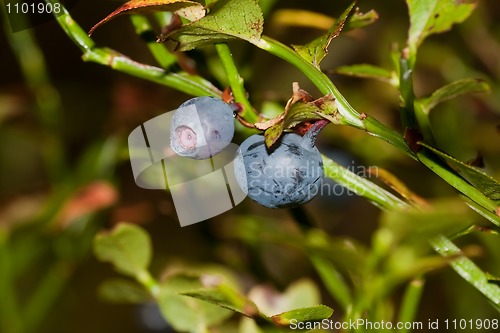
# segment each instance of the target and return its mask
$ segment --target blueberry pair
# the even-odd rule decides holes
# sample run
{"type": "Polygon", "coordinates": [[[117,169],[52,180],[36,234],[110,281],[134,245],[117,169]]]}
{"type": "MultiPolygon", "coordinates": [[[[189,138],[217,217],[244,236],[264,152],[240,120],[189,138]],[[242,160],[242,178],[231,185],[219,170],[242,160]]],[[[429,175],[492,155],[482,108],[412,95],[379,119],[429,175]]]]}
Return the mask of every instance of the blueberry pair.
{"type": "MultiPolygon", "coordinates": [[[[285,133],[277,147],[271,151],[266,148],[263,135],[252,135],[243,142],[238,151],[234,163],[234,172],[239,185],[248,195],[251,199],[268,208],[278,208],[291,207],[303,204],[311,200],[318,192],[323,176],[323,168],[321,156],[314,144],[318,129],[314,127],[303,137],[294,133],[285,133]]],[[[198,97],[190,100],[181,105],[172,118],[170,137],[171,147],[178,155],[198,159],[207,159],[222,151],[232,140],[234,133],[234,120],[232,108],[220,99],[209,97],[198,97]]]]}

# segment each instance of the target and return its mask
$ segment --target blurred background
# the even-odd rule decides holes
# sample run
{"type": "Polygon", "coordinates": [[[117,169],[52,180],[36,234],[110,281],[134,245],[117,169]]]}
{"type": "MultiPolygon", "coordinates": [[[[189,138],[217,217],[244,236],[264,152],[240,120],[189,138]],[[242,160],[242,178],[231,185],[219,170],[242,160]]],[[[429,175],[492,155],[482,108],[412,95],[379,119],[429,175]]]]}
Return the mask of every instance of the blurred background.
{"type": "MultiPolygon", "coordinates": [[[[174,109],[191,97],[175,90],[123,74],[101,65],[83,62],[79,51],[54,20],[14,35],[2,14],[3,31],[0,38],[0,305],[0,321],[9,322],[8,332],[137,332],[170,331],[153,306],[114,304],[100,298],[97,291],[101,282],[116,275],[111,266],[97,261],[91,252],[92,238],[98,230],[110,228],[123,220],[145,227],[153,239],[154,259],[151,270],[157,277],[172,267],[217,264],[234,271],[247,290],[256,285],[267,285],[281,292],[298,279],[308,278],[317,285],[322,303],[336,308],[336,302],[324,289],[303,250],[271,241],[253,239],[260,230],[287,233],[301,232],[289,210],[267,210],[247,199],[236,208],[205,222],[180,228],[169,192],[142,189],[135,185],[128,157],[126,139],[131,130],[152,117],[174,109]]],[[[439,148],[461,160],[468,161],[481,155],[485,172],[500,180],[500,2],[483,0],[470,18],[450,32],[429,38],[420,49],[415,78],[415,92],[419,98],[454,80],[469,77],[484,79],[492,86],[491,94],[462,97],[439,106],[431,115],[439,148]]],[[[398,92],[386,83],[337,75],[335,69],[343,65],[368,63],[391,69],[390,49],[405,43],[408,26],[407,8],[404,1],[360,1],[358,5],[363,12],[374,8],[379,14],[379,20],[366,28],[349,32],[334,40],[322,67],[353,106],[399,131],[398,92]]],[[[420,196],[429,199],[456,196],[455,191],[437,176],[389,145],[358,130],[331,125],[319,136],[319,150],[354,171],[363,166],[379,166],[395,174],[420,196]]],[[[257,110],[269,108],[271,102],[285,104],[295,80],[315,97],[321,97],[305,77],[286,63],[248,44],[236,42],[230,45],[246,82],[251,102],[257,110]]],[[[303,207],[315,226],[337,239],[350,239],[369,248],[381,211],[365,200],[344,192],[340,195],[322,195],[303,207]]],[[[429,274],[418,316],[422,320],[437,318],[498,318],[498,314],[478,292],[447,267],[429,274]]],[[[266,15],[265,34],[288,44],[303,44],[322,33],[319,29],[285,26],[276,15],[282,8],[305,9],[337,17],[349,5],[348,1],[260,1],[272,9],[266,15]]],[[[110,47],[140,62],[157,65],[125,15],[103,26],[92,35],[97,44],[110,47]]],[[[479,246],[481,255],[474,260],[484,269],[500,277],[500,241],[489,233],[460,238],[458,244],[479,246]]],[[[85,0],[76,3],[70,13],[85,31],[121,4],[116,1],[85,0]]],[[[185,54],[196,63],[195,70],[221,89],[225,88],[214,50],[207,48],[185,54]]],[[[402,292],[396,289],[391,298],[396,309],[402,292]]],[[[234,141],[241,142],[248,134],[241,130],[234,141]]]]}

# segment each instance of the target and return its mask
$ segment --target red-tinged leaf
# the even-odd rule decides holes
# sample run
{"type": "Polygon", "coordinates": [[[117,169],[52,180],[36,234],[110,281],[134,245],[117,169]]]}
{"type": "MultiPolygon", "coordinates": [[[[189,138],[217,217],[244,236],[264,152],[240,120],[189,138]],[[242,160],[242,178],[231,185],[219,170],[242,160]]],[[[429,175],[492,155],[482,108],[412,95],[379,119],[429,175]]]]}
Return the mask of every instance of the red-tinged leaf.
{"type": "Polygon", "coordinates": [[[144,14],[162,11],[168,11],[173,12],[191,21],[195,21],[204,17],[206,12],[203,6],[199,3],[187,0],[130,0],[118,8],[90,29],[89,34],[90,35],[100,26],[114,18],[123,14],[144,14]]]}
{"type": "Polygon", "coordinates": [[[283,122],[281,122],[267,129],[264,134],[266,147],[270,148],[271,147],[277,142],[283,132],[283,122]]]}
{"type": "Polygon", "coordinates": [[[279,139],[285,130],[294,128],[304,123],[306,128],[308,122],[326,119],[332,122],[337,123],[335,116],[337,109],[335,101],[331,95],[327,95],[316,100],[313,100],[310,94],[300,88],[296,81],[293,85],[293,93],[287,104],[283,113],[267,121],[255,124],[255,127],[265,131],[265,143],[268,148],[272,147],[279,139]]]}
{"type": "Polygon", "coordinates": [[[275,125],[283,121],[285,114],[284,112],[276,117],[268,120],[267,121],[259,122],[254,124],[255,128],[259,129],[260,130],[266,130],[275,125]]]}
{"type": "Polygon", "coordinates": [[[288,101],[285,107],[285,112],[271,119],[261,122],[254,124],[255,128],[262,130],[266,130],[271,127],[283,121],[291,106],[296,103],[300,101],[310,102],[314,100],[311,95],[306,91],[300,88],[298,82],[293,82],[292,87],[293,91],[292,96],[288,101]]]}

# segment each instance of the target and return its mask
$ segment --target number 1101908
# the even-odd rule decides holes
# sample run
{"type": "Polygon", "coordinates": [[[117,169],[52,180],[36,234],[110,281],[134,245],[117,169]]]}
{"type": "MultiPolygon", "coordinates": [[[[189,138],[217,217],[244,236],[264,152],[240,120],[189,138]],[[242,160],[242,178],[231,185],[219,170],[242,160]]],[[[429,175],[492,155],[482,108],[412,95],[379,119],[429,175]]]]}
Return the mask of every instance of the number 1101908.
{"type": "Polygon", "coordinates": [[[7,3],[5,6],[8,14],[57,14],[61,13],[62,9],[60,3],[51,4],[53,3],[46,3],[42,1],[37,3],[34,2],[30,3],[25,2],[7,3]]]}

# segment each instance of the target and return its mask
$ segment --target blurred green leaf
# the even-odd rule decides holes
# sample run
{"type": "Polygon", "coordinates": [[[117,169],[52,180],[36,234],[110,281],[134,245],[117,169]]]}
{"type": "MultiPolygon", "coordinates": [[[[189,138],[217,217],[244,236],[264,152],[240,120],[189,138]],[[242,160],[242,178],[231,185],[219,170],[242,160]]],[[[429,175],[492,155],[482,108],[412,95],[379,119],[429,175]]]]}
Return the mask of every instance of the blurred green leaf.
{"type": "Polygon", "coordinates": [[[181,294],[199,290],[204,287],[199,276],[182,274],[178,274],[169,277],[160,285],[160,294],[157,300],[162,313],[175,330],[183,332],[198,333],[206,333],[209,326],[218,324],[230,317],[233,312],[216,305],[190,297],[181,294]]]}
{"type": "Polygon", "coordinates": [[[311,62],[315,67],[320,68],[320,64],[328,52],[328,47],[332,40],[338,36],[344,27],[346,22],[350,16],[356,4],[356,1],[354,1],[335,22],[327,32],[327,33],[305,45],[293,45],[293,47],[298,54],[303,58],[309,62],[311,62]]]}
{"type": "Polygon", "coordinates": [[[430,97],[421,99],[415,102],[420,104],[426,114],[437,105],[445,101],[458,97],[462,95],[474,93],[489,93],[491,89],[489,85],[482,80],[476,79],[465,79],[461,80],[458,80],[436,90],[430,97]]]}
{"type": "Polygon", "coordinates": [[[221,284],[214,287],[180,293],[183,295],[188,296],[214,304],[226,309],[242,314],[249,317],[253,317],[259,313],[257,306],[250,300],[229,286],[224,284],[221,284]]]}
{"type": "Polygon", "coordinates": [[[167,11],[174,12],[179,15],[186,18],[191,21],[197,20],[201,18],[205,15],[205,10],[203,6],[197,2],[185,0],[130,0],[122,5],[90,29],[89,34],[90,36],[99,27],[114,18],[123,14],[138,14],[136,13],[144,14],[153,13],[161,11],[167,11]]]}
{"type": "Polygon", "coordinates": [[[460,231],[470,226],[477,217],[461,200],[447,200],[445,201],[433,202],[432,206],[420,208],[414,207],[405,208],[397,210],[385,211],[381,218],[381,225],[392,235],[389,239],[394,243],[383,247],[390,248],[396,244],[401,242],[408,243],[414,242],[423,244],[427,244],[428,240],[440,234],[452,234],[460,231]]]}
{"type": "Polygon", "coordinates": [[[74,177],[76,180],[77,186],[81,186],[95,179],[109,179],[114,172],[118,157],[119,152],[124,142],[120,136],[110,136],[104,140],[91,144],[84,152],[78,162],[74,177]]]}
{"type": "Polygon", "coordinates": [[[319,304],[321,301],[321,297],[319,289],[313,281],[309,279],[304,278],[297,281],[289,285],[283,294],[283,298],[284,302],[289,309],[294,309],[314,306],[319,304]]]}
{"type": "Polygon", "coordinates": [[[263,329],[258,326],[256,322],[252,319],[247,317],[242,317],[240,323],[238,332],[241,333],[264,333],[263,329]]]}
{"type": "Polygon", "coordinates": [[[277,324],[281,326],[288,326],[292,323],[302,322],[319,321],[329,318],[333,313],[333,309],[327,306],[323,305],[318,305],[312,307],[297,309],[285,312],[271,317],[273,321],[277,324]]]}
{"type": "Polygon", "coordinates": [[[286,290],[282,293],[267,285],[258,285],[252,288],[248,294],[248,296],[257,306],[260,312],[266,316],[270,316],[292,310],[298,308],[308,307],[318,305],[321,301],[320,292],[317,286],[312,280],[304,278],[297,281],[288,286],[286,290]]]}
{"type": "Polygon", "coordinates": [[[335,266],[344,271],[354,275],[359,274],[364,268],[366,264],[366,259],[368,255],[367,249],[361,244],[351,239],[345,238],[333,238],[327,235],[324,231],[317,229],[313,229],[307,234],[307,238],[304,242],[309,255],[321,256],[330,260],[335,266]]]}
{"type": "Polygon", "coordinates": [[[315,255],[311,255],[310,258],[314,267],[326,288],[332,297],[342,306],[343,310],[347,310],[348,306],[352,303],[352,297],[350,289],[343,277],[333,264],[327,259],[320,256],[315,255]]]}
{"type": "Polygon", "coordinates": [[[406,0],[409,9],[410,21],[410,26],[407,44],[410,50],[410,59],[413,64],[415,61],[416,50],[425,39],[425,38],[432,34],[441,33],[450,29],[453,24],[460,23],[467,19],[476,6],[478,0],[465,0],[461,1],[451,0],[406,0]]]}
{"type": "MultiPolygon", "coordinates": [[[[401,307],[399,311],[398,320],[400,322],[414,322],[416,318],[421,300],[424,287],[425,283],[425,279],[421,277],[418,277],[409,282],[405,290],[401,304],[401,307]]],[[[404,328],[399,331],[399,333],[410,333],[412,329],[404,328]]]]}
{"type": "MultiPolygon", "coordinates": [[[[287,8],[285,9],[279,9],[273,12],[271,19],[271,24],[282,26],[293,26],[315,28],[323,30],[328,30],[335,24],[336,20],[324,14],[300,9],[291,9],[287,8]]],[[[364,27],[373,23],[378,19],[378,14],[375,10],[371,10],[365,13],[360,12],[358,7],[354,12],[345,24],[344,30],[350,30],[364,27]]]]}
{"type": "Polygon", "coordinates": [[[133,281],[122,279],[117,278],[115,279],[110,279],[105,281],[99,286],[98,293],[99,297],[105,300],[110,302],[121,303],[131,303],[133,304],[146,302],[152,298],[148,293],[142,286],[137,283],[133,281]]]}
{"type": "Polygon", "coordinates": [[[376,66],[368,64],[355,64],[357,65],[343,66],[336,69],[336,72],[343,75],[358,77],[363,78],[369,78],[374,79],[388,83],[396,87],[398,86],[399,82],[397,75],[394,71],[390,71],[386,69],[376,66]]]}
{"type": "Polygon", "coordinates": [[[208,14],[201,19],[184,25],[163,38],[172,39],[179,43],[177,51],[185,51],[204,46],[216,43],[225,42],[230,40],[241,39],[255,44],[259,42],[263,31],[263,16],[257,0],[218,0],[213,6],[208,14]]]}
{"type": "Polygon", "coordinates": [[[94,253],[99,260],[112,263],[116,270],[124,274],[134,277],[138,277],[146,270],[150,262],[152,253],[150,236],[143,229],[133,224],[121,223],[114,228],[111,232],[101,232],[97,234],[94,240],[94,253]]]}
{"type": "Polygon", "coordinates": [[[445,160],[449,166],[457,172],[471,184],[484,194],[485,196],[494,201],[500,206],[500,183],[495,179],[471,166],[464,163],[441,151],[424,143],[418,143],[428,149],[445,160]]]}

